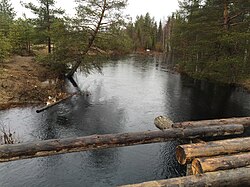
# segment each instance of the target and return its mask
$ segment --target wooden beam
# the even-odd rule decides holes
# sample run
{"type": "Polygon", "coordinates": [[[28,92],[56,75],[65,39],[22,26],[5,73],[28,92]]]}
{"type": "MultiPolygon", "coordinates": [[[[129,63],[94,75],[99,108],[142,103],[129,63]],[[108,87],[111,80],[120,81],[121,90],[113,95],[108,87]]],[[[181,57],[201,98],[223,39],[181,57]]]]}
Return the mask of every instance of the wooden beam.
{"type": "MultiPolygon", "coordinates": [[[[195,127],[199,127],[215,125],[220,125],[237,124],[241,124],[245,126],[243,127],[250,127],[250,117],[241,117],[239,118],[233,118],[219,119],[207,120],[195,121],[191,121],[181,122],[173,123],[171,127],[174,128],[184,128],[195,127]]],[[[164,121],[169,121],[161,118],[169,119],[166,117],[162,116],[158,116],[155,120],[156,125],[159,118],[163,119],[161,123],[164,123],[164,121]]],[[[169,123],[165,124],[167,125],[161,124],[163,126],[169,126],[169,123]]]]}
{"type": "Polygon", "coordinates": [[[100,149],[116,147],[127,146],[152,143],[162,142],[175,139],[195,138],[200,137],[222,136],[226,135],[235,134],[239,134],[243,133],[244,129],[243,125],[230,125],[226,126],[217,126],[197,128],[179,129],[170,129],[163,131],[151,131],[128,133],[111,134],[101,135],[95,135],[84,137],[62,139],[48,140],[35,142],[25,143],[10,145],[0,145],[0,162],[37,157],[53,155],[72,152],[86,151],[96,149],[100,149]]]}
{"type": "Polygon", "coordinates": [[[151,181],[138,184],[126,185],[120,187],[177,187],[181,186],[186,187],[203,187],[207,186],[218,187],[223,187],[250,186],[250,166],[247,167],[240,168],[229,170],[219,171],[215,172],[211,172],[199,175],[193,175],[184,177],[168,179],[165,180],[151,181]]]}
{"type": "Polygon", "coordinates": [[[195,127],[199,127],[215,125],[220,125],[237,124],[241,124],[245,126],[243,127],[250,127],[250,117],[242,117],[238,118],[234,118],[218,119],[210,120],[192,121],[181,122],[175,123],[173,124],[173,128],[182,128],[195,127]]]}
{"type": "Polygon", "coordinates": [[[202,173],[215,171],[222,170],[234,169],[235,168],[244,167],[250,165],[250,152],[245,152],[247,153],[243,153],[231,155],[225,155],[216,157],[212,157],[198,158],[194,159],[192,163],[192,170],[193,174],[200,174],[202,173]]]}
{"type": "Polygon", "coordinates": [[[214,141],[203,143],[190,144],[182,145],[177,146],[176,151],[176,156],[179,163],[182,164],[190,163],[194,158],[207,157],[211,156],[224,155],[234,153],[245,152],[250,151],[250,137],[246,137],[248,138],[239,138],[224,140],[214,141]]]}

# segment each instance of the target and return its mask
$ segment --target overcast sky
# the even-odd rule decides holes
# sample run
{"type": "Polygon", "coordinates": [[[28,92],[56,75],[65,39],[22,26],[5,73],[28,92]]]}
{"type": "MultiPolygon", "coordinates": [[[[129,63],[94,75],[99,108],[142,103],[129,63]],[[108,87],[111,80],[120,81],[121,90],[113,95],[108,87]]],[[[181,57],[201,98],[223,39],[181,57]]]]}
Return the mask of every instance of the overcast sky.
{"type": "MultiPolygon", "coordinates": [[[[129,5],[128,6],[125,12],[125,13],[131,15],[134,21],[137,15],[145,15],[148,11],[152,17],[153,15],[157,21],[165,19],[173,12],[178,8],[178,0],[128,0],[129,5]]],[[[62,7],[60,8],[65,9],[67,14],[72,15],[74,14],[74,7],[75,5],[74,0],[57,0],[57,7],[62,7]]],[[[20,3],[20,0],[11,0],[12,4],[15,9],[17,13],[18,17],[21,17],[24,12],[25,12],[28,17],[31,16],[31,15],[28,10],[22,7],[20,3]]],[[[31,2],[38,2],[35,0],[21,0],[26,3],[31,2]]]]}

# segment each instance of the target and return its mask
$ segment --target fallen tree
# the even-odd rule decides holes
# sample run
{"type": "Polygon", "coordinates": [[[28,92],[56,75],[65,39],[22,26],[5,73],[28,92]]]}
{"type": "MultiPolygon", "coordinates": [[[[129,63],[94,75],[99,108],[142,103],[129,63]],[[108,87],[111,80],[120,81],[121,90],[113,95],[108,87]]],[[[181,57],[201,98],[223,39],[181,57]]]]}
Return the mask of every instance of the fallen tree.
{"type": "Polygon", "coordinates": [[[75,93],[71,94],[68,96],[55,102],[45,106],[41,108],[36,110],[37,113],[40,113],[59,104],[62,102],[63,102],[69,99],[75,95],[80,94],[78,93],[75,93]]]}
{"type": "Polygon", "coordinates": [[[210,186],[214,187],[243,186],[250,186],[250,166],[247,167],[240,168],[229,170],[219,171],[215,172],[211,172],[199,175],[193,175],[184,177],[168,179],[165,180],[151,181],[138,184],[126,185],[120,187],[175,187],[179,186],[192,187],[199,187],[210,186]]]}
{"type": "Polygon", "coordinates": [[[183,164],[189,163],[195,158],[205,157],[221,155],[229,154],[234,153],[245,152],[250,151],[250,137],[246,137],[248,138],[238,138],[225,140],[213,141],[201,143],[191,144],[181,145],[177,146],[176,151],[176,156],[179,163],[185,165],[183,164]]]}
{"type": "Polygon", "coordinates": [[[215,126],[198,128],[176,129],[170,129],[163,131],[151,131],[128,133],[111,134],[101,135],[95,135],[84,137],[61,139],[49,140],[26,143],[17,144],[13,145],[4,145],[0,146],[0,162],[4,162],[14,160],[46,156],[59,154],[73,152],[86,151],[96,149],[100,149],[116,147],[127,146],[152,143],[162,142],[175,139],[195,138],[204,137],[221,136],[235,134],[240,134],[244,132],[244,127],[241,125],[229,125],[227,126],[215,126]]]}

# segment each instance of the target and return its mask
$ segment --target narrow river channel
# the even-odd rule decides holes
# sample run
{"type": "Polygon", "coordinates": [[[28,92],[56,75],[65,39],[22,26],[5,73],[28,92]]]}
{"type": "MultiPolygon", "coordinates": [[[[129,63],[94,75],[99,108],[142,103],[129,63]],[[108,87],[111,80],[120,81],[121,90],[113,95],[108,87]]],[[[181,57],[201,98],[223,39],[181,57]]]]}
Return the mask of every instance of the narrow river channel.
{"type": "MultiPolygon", "coordinates": [[[[112,133],[156,130],[153,122],[154,118],[160,115],[168,116],[174,121],[178,121],[246,116],[250,116],[250,95],[241,89],[223,85],[194,80],[168,70],[161,57],[130,56],[119,60],[111,60],[104,65],[102,74],[95,72],[87,76],[83,73],[77,72],[76,79],[80,88],[92,94],[88,96],[76,96],[66,102],[39,114],[35,112],[37,108],[19,108],[0,111],[0,123],[15,132],[17,139],[22,142],[60,138],[112,133]]],[[[178,141],[171,142],[92,151],[68,154],[3,163],[0,163],[0,187],[28,187],[32,186],[45,187],[90,186],[113,186],[181,176],[185,174],[185,169],[177,164],[174,151],[178,141]]],[[[68,89],[73,93],[74,89],[68,84],[68,89]]]]}

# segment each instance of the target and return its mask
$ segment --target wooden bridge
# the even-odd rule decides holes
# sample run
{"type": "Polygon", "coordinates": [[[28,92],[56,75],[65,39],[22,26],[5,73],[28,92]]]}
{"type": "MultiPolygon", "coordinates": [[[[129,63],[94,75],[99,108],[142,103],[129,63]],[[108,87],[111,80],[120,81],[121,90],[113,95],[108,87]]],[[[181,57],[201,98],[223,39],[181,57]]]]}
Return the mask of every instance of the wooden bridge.
{"type": "Polygon", "coordinates": [[[127,185],[126,187],[133,187],[186,186],[250,186],[250,137],[241,137],[250,126],[250,117],[241,118],[234,118],[211,120],[193,121],[173,123],[170,128],[159,131],[151,131],[127,133],[96,135],[74,138],[48,140],[35,142],[5,145],[0,145],[0,162],[6,162],[16,160],[60,154],[72,152],[86,151],[96,149],[100,149],[154,143],[163,142],[176,139],[182,139],[189,140],[190,144],[180,145],[176,148],[176,157],[179,163],[187,166],[187,176],[177,178],[155,181],[151,181],[138,184],[127,185]],[[216,136],[217,141],[204,141],[202,140],[216,136]],[[234,135],[235,139],[228,135],[234,135]]]}

